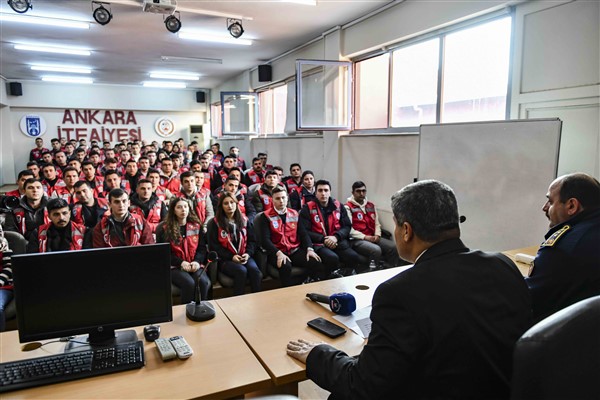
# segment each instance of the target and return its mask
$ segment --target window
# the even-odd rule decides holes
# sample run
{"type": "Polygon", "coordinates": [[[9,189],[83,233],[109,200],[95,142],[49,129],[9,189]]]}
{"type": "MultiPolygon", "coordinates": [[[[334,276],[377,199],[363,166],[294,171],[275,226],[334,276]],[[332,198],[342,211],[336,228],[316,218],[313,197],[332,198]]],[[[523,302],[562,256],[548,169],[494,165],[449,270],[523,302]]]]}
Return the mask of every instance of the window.
{"type": "Polygon", "coordinates": [[[251,92],[221,92],[222,134],[254,134],[258,133],[258,94],[251,92]]]}
{"type": "Polygon", "coordinates": [[[512,17],[506,15],[509,11],[503,10],[480,23],[446,28],[421,39],[415,38],[406,44],[401,44],[393,50],[380,55],[356,62],[355,107],[355,129],[375,129],[400,128],[414,132],[422,124],[496,120],[506,119],[508,107],[507,96],[509,89],[510,48],[512,17]]]}
{"type": "Polygon", "coordinates": [[[259,93],[259,101],[260,105],[259,112],[259,134],[264,135],[282,133],[286,132],[288,85],[281,85],[259,93]]]}
{"type": "Polygon", "coordinates": [[[389,82],[389,52],[385,54],[362,61],[355,64],[355,75],[356,79],[355,92],[355,129],[366,129],[387,128],[388,122],[388,104],[389,82]]]}
{"type": "Polygon", "coordinates": [[[297,110],[297,130],[350,130],[351,104],[350,99],[351,87],[352,63],[340,61],[308,60],[296,60],[297,110]]]}
{"type": "Polygon", "coordinates": [[[436,122],[436,110],[438,86],[439,46],[438,38],[403,48],[393,52],[392,108],[391,127],[414,127],[423,124],[431,124],[436,122]]]}
{"type": "Polygon", "coordinates": [[[222,123],[221,114],[221,108],[220,103],[211,104],[211,137],[222,137],[221,121],[222,123]]]}
{"type": "Polygon", "coordinates": [[[443,96],[441,122],[456,122],[494,120],[500,120],[505,118],[507,97],[511,25],[511,18],[505,18],[447,35],[445,39],[445,51],[443,96]]]}

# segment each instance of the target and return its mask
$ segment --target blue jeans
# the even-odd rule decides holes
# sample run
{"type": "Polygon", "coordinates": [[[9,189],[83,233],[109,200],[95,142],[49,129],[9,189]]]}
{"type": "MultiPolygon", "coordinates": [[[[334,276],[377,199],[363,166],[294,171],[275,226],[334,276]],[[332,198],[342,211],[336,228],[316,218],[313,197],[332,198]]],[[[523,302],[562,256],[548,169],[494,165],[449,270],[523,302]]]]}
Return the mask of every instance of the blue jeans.
{"type": "Polygon", "coordinates": [[[0,332],[4,331],[6,326],[5,315],[5,311],[6,307],[14,297],[12,289],[0,289],[0,332]]]}
{"type": "Polygon", "coordinates": [[[246,278],[249,278],[251,290],[253,292],[257,292],[261,290],[261,286],[262,274],[253,258],[249,258],[246,264],[242,265],[231,261],[226,261],[220,265],[221,271],[233,279],[234,283],[233,289],[234,295],[243,295],[246,281],[246,278]]]}

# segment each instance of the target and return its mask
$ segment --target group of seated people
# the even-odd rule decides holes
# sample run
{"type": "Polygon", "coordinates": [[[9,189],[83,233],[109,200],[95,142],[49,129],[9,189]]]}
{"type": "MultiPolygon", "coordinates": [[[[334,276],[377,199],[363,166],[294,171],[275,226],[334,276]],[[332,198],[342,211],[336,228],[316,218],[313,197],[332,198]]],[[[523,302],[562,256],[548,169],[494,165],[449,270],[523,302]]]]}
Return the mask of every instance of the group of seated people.
{"type": "Polygon", "coordinates": [[[344,204],[331,197],[331,184],[325,180],[316,180],[311,170],[303,171],[298,163],[291,164],[289,176],[284,177],[282,167],[268,165],[266,153],[261,153],[252,160],[252,168],[245,170],[245,163],[234,146],[225,157],[217,143],[204,152],[199,151],[196,141],[185,147],[182,141],[145,144],[141,142],[120,143],[113,147],[106,141],[101,149],[96,142],[88,148],[85,139],[63,143],[58,139],[52,139],[52,150],[44,149],[42,138],[37,138],[26,169],[18,173],[16,190],[5,194],[19,198],[18,205],[4,215],[3,230],[18,232],[27,240],[27,252],[34,253],[157,243],[171,243],[171,282],[180,289],[182,303],[192,302],[198,278],[202,299],[209,298],[211,283],[207,273],[202,273],[206,267],[208,250],[218,253],[218,270],[233,279],[233,295],[243,294],[248,281],[252,292],[260,291],[263,275],[254,258],[256,250],[265,253],[268,265],[276,266],[281,286],[288,286],[308,281],[323,280],[370,269],[369,265],[388,267],[402,264],[392,241],[383,236],[375,205],[366,198],[366,185],[359,181],[352,186],[352,194],[344,204]],[[292,274],[293,267],[304,272],[292,274]]]}

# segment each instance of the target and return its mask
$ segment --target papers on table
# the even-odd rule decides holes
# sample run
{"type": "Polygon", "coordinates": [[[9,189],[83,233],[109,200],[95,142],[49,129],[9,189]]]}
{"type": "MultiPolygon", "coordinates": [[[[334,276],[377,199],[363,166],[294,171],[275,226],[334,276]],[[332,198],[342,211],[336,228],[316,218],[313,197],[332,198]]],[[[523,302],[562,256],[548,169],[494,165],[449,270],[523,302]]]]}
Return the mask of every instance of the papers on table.
{"type": "Polygon", "coordinates": [[[371,329],[371,322],[370,315],[372,307],[370,304],[369,306],[359,309],[358,309],[352,314],[348,316],[334,315],[333,318],[340,322],[353,331],[357,334],[361,336],[365,339],[368,339],[371,329]]]}

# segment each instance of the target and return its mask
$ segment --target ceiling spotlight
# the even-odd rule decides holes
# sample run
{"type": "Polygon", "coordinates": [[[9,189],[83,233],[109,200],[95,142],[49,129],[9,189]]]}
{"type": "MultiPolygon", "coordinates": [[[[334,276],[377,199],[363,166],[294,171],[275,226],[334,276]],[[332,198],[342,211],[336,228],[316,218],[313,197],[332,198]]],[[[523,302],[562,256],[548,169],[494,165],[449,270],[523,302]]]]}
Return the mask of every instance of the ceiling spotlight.
{"type": "Polygon", "coordinates": [[[8,0],[9,5],[15,12],[20,13],[26,13],[29,9],[33,9],[32,8],[31,0],[8,0]]]}
{"type": "Polygon", "coordinates": [[[242,26],[242,21],[239,19],[228,18],[227,21],[227,28],[230,34],[236,39],[242,36],[244,32],[244,30],[242,26]]]}
{"type": "Polygon", "coordinates": [[[99,24],[104,26],[110,22],[112,18],[112,13],[108,9],[104,7],[104,4],[108,4],[110,3],[105,3],[94,1],[92,3],[93,13],[93,17],[95,21],[99,24]],[[96,7],[94,10],[94,6],[96,7]]]}
{"type": "Polygon", "coordinates": [[[169,15],[164,21],[167,30],[172,33],[176,33],[180,30],[182,25],[180,19],[178,18],[174,15],[169,15]]]}

